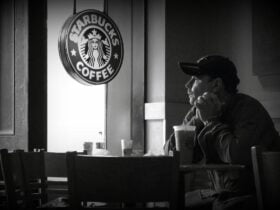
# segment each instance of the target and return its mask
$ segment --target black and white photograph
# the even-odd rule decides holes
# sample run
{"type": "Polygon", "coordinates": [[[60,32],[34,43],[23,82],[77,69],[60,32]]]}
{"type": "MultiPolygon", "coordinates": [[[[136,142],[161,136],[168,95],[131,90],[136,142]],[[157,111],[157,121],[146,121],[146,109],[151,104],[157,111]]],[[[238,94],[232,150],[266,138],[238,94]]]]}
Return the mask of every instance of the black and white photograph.
{"type": "Polygon", "coordinates": [[[0,0],[0,210],[40,210],[117,209],[226,210],[280,210],[280,8],[276,1],[270,0],[0,0]]]}

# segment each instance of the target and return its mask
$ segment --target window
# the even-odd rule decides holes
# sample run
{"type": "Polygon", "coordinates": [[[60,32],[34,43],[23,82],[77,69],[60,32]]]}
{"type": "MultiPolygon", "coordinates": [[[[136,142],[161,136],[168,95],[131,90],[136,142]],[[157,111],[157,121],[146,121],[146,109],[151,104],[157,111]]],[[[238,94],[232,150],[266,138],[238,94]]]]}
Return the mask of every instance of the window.
{"type": "MultiPolygon", "coordinates": [[[[89,86],[81,84],[72,78],[65,70],[60,59],[58,49],[58,39],[63,23],[73,13],[73,2],[65,0],[63,1],[58,1],[48,0],[48,21],[47,25],[48,31],[48,59],[47,63],[48,67],[47,73],[48,111],[48,122],[47,145],[48,151],[61,152],[72,150],[82,151],[83,147],[83,143],[86,141],[91,141],[93,142],[100,139],[99,132],[104,133],[105,129],[106,103],[106,85],[89,86]]],[[[93,8],[94,4],[89,6],[93,8]]],[[[88,1],[87,3],[93,3],[88,1]]]]}

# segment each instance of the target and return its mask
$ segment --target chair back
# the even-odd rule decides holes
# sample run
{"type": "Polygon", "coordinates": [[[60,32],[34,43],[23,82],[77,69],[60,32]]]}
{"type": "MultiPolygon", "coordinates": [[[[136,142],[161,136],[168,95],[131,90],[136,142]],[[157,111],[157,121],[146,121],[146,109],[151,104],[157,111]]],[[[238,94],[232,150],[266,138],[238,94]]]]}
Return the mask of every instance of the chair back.
{"type": "Polygon", "coordinates": [[[66,198],[68,195],[67,177],[66,158],[66,153],[60,152],[62,153],[54,152],[44,152],[45,164],[45,172],[47,177],[48,189],[47,187],[48,199],[50,201],[59,198],[66,198]]]}
{"type": "Polygon", "coordinates": [[[6,194],[5,189],[5,185],[3,176],[2,171],[1,160],[0,162],[0,209],[5,209],[7,207],[6,194]]]}
{"type": "Polygon", "coordinates": [[[265,151],[259,146],[255,146],[251,148],[253,168],[255,181],[256,190],[259,210],[268,209],[280,209],[280,152],[269,151],[265,151]]]}
{"type": "MultiPolygon", "coordinates": [[[[66,160],[66,152],[46,152],[48,151],[44,152],[45,166],[45,171],[47,179],[47,183],[48,187],[47,188],[48,200],[50,203],[58,201],[63,201],[67,202],[68,192],[68,188],[66,160]]],[[[78,154],[82,154],[86,155],[86,151],[82,151],[84,152],[78,152],[78,154]]]]}
{"type": "MultiPolygon", "coordinates": [[[[52,177],[67,178],[66,156],[66,153],[64,152],[44,152],[45,166],[45,172],[47,177],[52,177]]],[[[84,152],[78,152],[78,154],[81,154],[85,155],[87,154],[85,150],[84,152]]]]}
{"type": "Polygon", "coordinates": [[[120,157],[82,156],[75,153],[67,153],[67,164],[70,201],[73,208],[80,208],[82,201],[117,202],[129,203],[163,201],[169,201],[171,209],[177,209],[178,191],[179,165],[178,155],[171,156],[135,157],[120,157]]]}
{"type": "Polygon", "coordinates": [[[47,191],[46,193],[47,185],[45,171],[44,157],[44,153],[43,151],[37,152],[30,152],[18,151],[20,158],[22,167],[24,186],[26,204],[28,208],[33,208],[41,205],[47,202],[47,191]]]}
{"type": "Polygon", "coordinates": [[[3,181],[3,188],[1,198],[3,201],[3,208],[14,210],[18,209],[23,208],[25,204],[24,199],[25,199],[24,194],[24,187],[23,174],[21,164],[20,156],[18,152],[10,152],[9,153],[7,149],[1,149],[0,152],[1,170],[3,181]]]}
{"type": "Polygon", "coordinates": [[[50,177],[67,177],[66,158],[66,153],[48,152],[44,152],[45,164],[45,171],[47,176],[50,177]]]}

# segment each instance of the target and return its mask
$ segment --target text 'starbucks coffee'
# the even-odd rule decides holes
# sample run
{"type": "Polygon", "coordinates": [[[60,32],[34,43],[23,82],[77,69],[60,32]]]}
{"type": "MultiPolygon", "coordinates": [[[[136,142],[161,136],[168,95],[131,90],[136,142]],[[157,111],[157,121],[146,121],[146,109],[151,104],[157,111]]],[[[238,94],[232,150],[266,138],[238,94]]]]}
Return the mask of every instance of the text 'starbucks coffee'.
{"type": "Polygon", "coordinates": [[[89,10],[85,10],[74,15],[67,19],[62,28],[59,40],[59,49],[60,57],[65,68],[70,75],[81,83],[88,84],[103,84],[108,82],[114,78],[119,71],[122,64],[123,56],[123,42],[119,31],[116,25],[110,17],[99,11],[91,9],[89,10]]]}

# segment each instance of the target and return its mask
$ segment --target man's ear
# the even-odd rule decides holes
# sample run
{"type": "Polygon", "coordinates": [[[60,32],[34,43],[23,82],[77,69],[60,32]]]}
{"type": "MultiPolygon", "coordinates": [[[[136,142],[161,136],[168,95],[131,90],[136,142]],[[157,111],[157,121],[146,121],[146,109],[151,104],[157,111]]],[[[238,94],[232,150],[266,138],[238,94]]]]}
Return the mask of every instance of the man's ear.
{"type": "Polygon", "coordinates": [[[217,93],[221,91],[220,90],[224,87],[224,84],[221,78],[218,77],[218,78],[213,79],[212,82],[212,91],[213,93],[217,93]]]}

